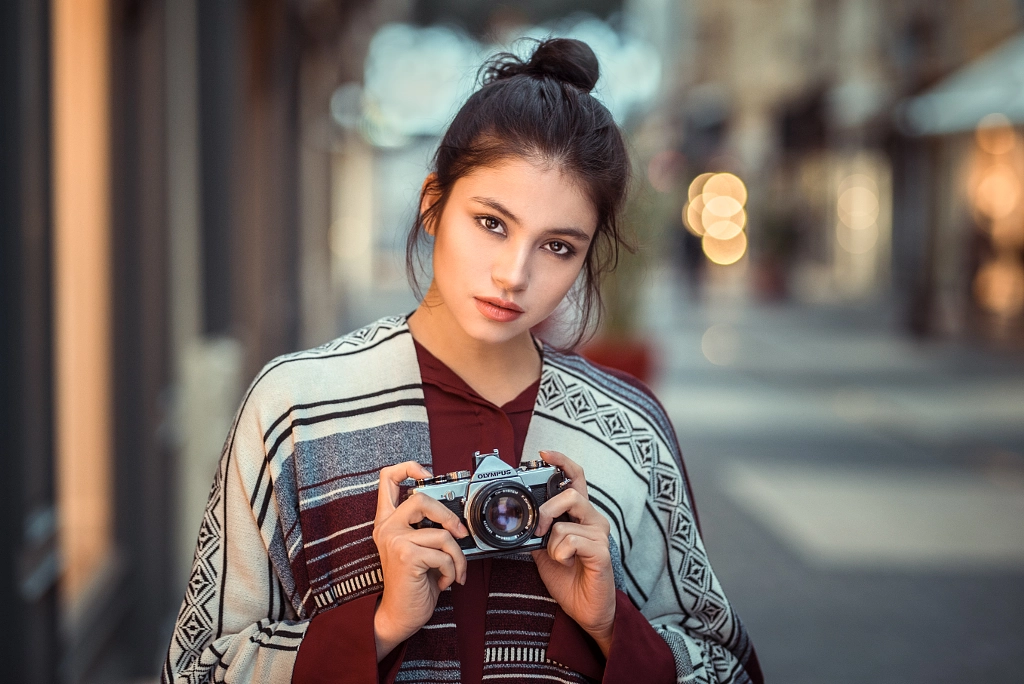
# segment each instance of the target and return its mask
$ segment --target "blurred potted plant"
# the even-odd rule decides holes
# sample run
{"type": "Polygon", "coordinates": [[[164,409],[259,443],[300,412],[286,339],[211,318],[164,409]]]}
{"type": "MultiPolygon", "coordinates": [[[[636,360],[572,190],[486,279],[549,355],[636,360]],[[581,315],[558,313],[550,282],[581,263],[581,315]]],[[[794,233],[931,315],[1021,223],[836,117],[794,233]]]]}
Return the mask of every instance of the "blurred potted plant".
{"type": "Polygon", "coordinates": [[[678,178],[681,174],[682,159],[679,153],[670,148],[657,150],[656,143],[673,137],[664,133],[664,128],[653,124],[642,128],[633,139],[635,163],[632,186],[622,217],[624,233],[636,244],[636,252],[620,251],[618,263],[614,271],[606,276],[602,284],[602,297],[605,311],[602,324],[596,336],[580,350],[581,354],[597,363],[630,373],[645,382],[651,381],[655,365],[655,355],[653,345],[642,329],[643,287],[648,265],[648,255],[657,252],[674,209],[674,200],[678,200],[678,178]]]}
{"type": "Polygon", "coordinates": [[[769,213],[763,221],[761,254],[756,263],[755,278],[755,287],[761,298],[767,301],[783,301],[789,297],[788,275],[798,247],[799,235],[794,217],[781,213],[769,213]]]}

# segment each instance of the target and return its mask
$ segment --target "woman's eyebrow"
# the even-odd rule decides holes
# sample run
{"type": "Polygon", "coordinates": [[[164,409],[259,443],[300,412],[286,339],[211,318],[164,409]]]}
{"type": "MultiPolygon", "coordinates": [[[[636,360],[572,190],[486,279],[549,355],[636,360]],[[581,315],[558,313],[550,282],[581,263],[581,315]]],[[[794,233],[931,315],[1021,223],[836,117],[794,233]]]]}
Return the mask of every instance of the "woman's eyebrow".
{"type": "Polygon", "coordinates": [[[505,218],[514,223],[520,223],[519,218],[498,201],[494,199],[485,197],[472,197],[471,200],[480,203],[493,209],[504,216],[505,218]]]}
{"type": "Polygon", "coordinates": [[[591,237],[586,231],[576,228],[564,227],[566,228],[556,228],[545,231],[544,236],[545,238],[552,237],[561,237],[574,238],[585,244],[590,243],[591,237]]]}

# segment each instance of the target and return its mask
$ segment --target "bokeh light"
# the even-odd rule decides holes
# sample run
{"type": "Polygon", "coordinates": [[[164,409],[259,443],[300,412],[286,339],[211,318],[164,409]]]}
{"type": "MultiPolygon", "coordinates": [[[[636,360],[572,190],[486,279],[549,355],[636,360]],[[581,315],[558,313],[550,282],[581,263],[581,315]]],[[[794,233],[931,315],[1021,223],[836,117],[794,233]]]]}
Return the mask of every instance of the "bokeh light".
{"type": "Polygon", "coordinates": [[[742,180],[732,173],[719,173],[713,175],[707,180],[702,189],[702,192],[707,195],[729,197],[737,201],[741,206],[746,204],[747,198],[747,190],[742,180]]]}
{"type": "Polygon", "coordinates": [[[690,202],[702,194],[704,186],[708,179],[715,175],[712,173],[703,173],[694,178],[689,187],[688,194],[690,202]]]}
{"type": "Polygon", "coordinates": [[[747,238],[744,232],[740,231],[733,238],[726,240],[721,240],[706,234],[702,239],[702,249],[709,260],[718,265],[730,265],[740,260],[746,252],[747,244],[747,238]]]}
{"type": "Polygon", "coordinates": [[[711,196],[706,192],[703,195],[705,203],[705,213],[709,213],[713,216],[720,218],[727,218],[738,214],[742,209],[743,205],[735,198],[727,195],[711,196]]]}
{"type": "Polygon", "coordinates": [[[515,43],[521,37],[541,39],[557,36],[581,39],[592,48],[601,66],[599,80],[593,92],[609,109],[616,121],[623,121],[633,114],[646,110],[657,96],[662,80],[661,58],[654,46],[627,31],[621,33],[607,21],[581,14],[556,25],[522,26],[509,35],[502,36],[503,44],[482,43],[453,25],[418,26],[404,23],[389,23],[379,28],[370,41],[358,102],[359,121],[353,123],[345,93],[339,94],[339,104],[345,105],[338,123],[359,130],[370,143],[379,147],[402,147],[418,137],[432,137],[442,134],[456,110],[476,88],[477,69],[487,56],[507,49],[520,53],[528,49],[528,43],[515,43]]]}
{"type": "Polygon", "coordinates": [[[874,179],[870,176],[863,173],[854,173],[847,176],[840,182],[839,189],[840,194],[853,187],[862,187],[868,189],[877,196],[878,192],[878,186],[874,179]]]}
{"type": "Polygon", "coordinates": [[[702,195],[698,194],[694,199],[687,203],[683,211],[683,216],[684,224],[691,233],[699,237],[704,235],[705,232],[702,221],[702,214],[704,206],[702,195]]]}
{"type": "Polygon", "coordinates": [[[836,233],[837,241],[844,250],[852,254],[864,254],[872,250],[878,242],[879,230],[877,223],[873,222],[865,226],[854,228],[844,223],[838,224],[836,233]]]}
{"type": "Polygon", "coordinates": [[[1001,113],[987,115],[980,120],[975,131],[975,139],[979,152],[970,178],[969,193],[979,219],[979,229],[987,232],[995,253],[988,257],[976,272],[973,282],[973,292],[976,303],[985,311],[1008,318],[1019,314],[1024,308],[1024,266],[1020,259],[1020,249],[1024,244],[1021,212],[1024,195],[1024,170],[1018,134],[1009,119],[1001,113]]]}
{"type": "Polygon", "coordinates": [[[732,365],[735,361],[739,350],[739,342],[737,334],[731,326],[723,324],[716,324],[708,328],[702,336],[701,341],[701,350],[706,359],[715,365],[724,366],[732,365]]]}
{"type": "Polygon", "coordinates": [[[1010,120],[1004,115],[1000,113],[993,113],[982,118],[978,124],[976,131],[976,140],[981,149],[993,155],[1002,155],[1011,151],[1016,144],[1017,136],[1012,127],[1010,120]]]}
{"type": "Polygon", "coordinates": [[[979,269],[974,282],[974,290],[977,301],[986,310],[1005,316],[1012,316],[1024,309],[1024,269],[1018,259],[1005,255],[992,260],[979,269]]]}
{"type": "Polygon", "coordinates": [[[838,214],[843,223],[851,228],[858,229],[866,228],[876,222],[879,212],[879,204],[877,196],[871,189],[863,186],[855,186],[847,189],[841,194],[838,200],[838,214]]]}
{"type": "Polygon", "coordinates": [[[689,200],[683,209],[683,223],[691,233],[702,238],[703,251],[709,260],[716,264],[725,265],[736,263],[746,252],[747,240],[744,230],[747,223],[747,213],[744,207],[748,197],[747,188],[741,179],[734,174],[726,173],[703,173],[694,178],[688,189],[689,200]]]}
{"type": "Polygon", "coordinates": [[[712,237],[721,240],[728,240],[739,234],[743,230],[746,220],[746,213],[742,210],[735,216],[724,220],[720,220],[706,223],[705,233],[712,237]]]}
{"type": "Polygon", "coordinates": [[[975,189],[974,196],[975,205],[980,212],[989,218],[997,220],[1005,217],[1014,211],[1020,199],[1021,189],[1021,181],[1014,169],[1007,163],[996,163],[985,169],[975,189]]]}
{"type": "Polygon", "coordinates": [[[836,225],[836,240],[841,248],[851,254],[867,254],[877,245],[880,232],[877,221],[880,213],[880,203],[877,183],[870,177],[860,172],[845,177],[840,183],[836,209],[839,220],[836,225]]]}
{"type": "Polygon", "coordinates": [[[1005,219],[992,222],[989,231],[993,244],[998,251],[1007,251],[1018,250],[1024,247],[1024,226],[1012,216],[1005,219]]]}

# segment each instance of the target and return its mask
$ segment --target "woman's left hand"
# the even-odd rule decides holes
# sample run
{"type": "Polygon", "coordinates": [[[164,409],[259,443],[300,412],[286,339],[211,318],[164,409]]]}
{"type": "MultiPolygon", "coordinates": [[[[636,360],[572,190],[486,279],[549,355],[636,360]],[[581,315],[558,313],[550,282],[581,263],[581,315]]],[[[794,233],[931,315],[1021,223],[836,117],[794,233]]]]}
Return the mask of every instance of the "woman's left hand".
{"type": "Polygon", "coordinates": [[[555,518],[566,512],[574,522],[555,522],[546,549],[531,552],[542,579],[549,592],[567,614],[594,638],[606,657],[612,642],[616,601],[614,578],[609,547],[610,525],[606,518],[590,503],[583,469],[563,454],[553,451],[540,451],[541,456],[547,463],[560,467],[572,483],[566,490],[548,500],[539,509],[540,517],[535,533],[539,537],[547,532],[555,518]]]}

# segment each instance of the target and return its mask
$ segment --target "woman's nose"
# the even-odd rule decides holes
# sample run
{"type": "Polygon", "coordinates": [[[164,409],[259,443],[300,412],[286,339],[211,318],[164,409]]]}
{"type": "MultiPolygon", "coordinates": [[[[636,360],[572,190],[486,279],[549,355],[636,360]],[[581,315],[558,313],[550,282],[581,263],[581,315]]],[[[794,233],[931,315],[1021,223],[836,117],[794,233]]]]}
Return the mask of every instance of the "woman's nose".
{"type": "Polygon", "coordinates": [[[499,253],[492,268],[492,281],[504,291],[514,292],[524,290],[528,282],[529,262],[529,251],[526,247],[508,243],[499,253]]]}

